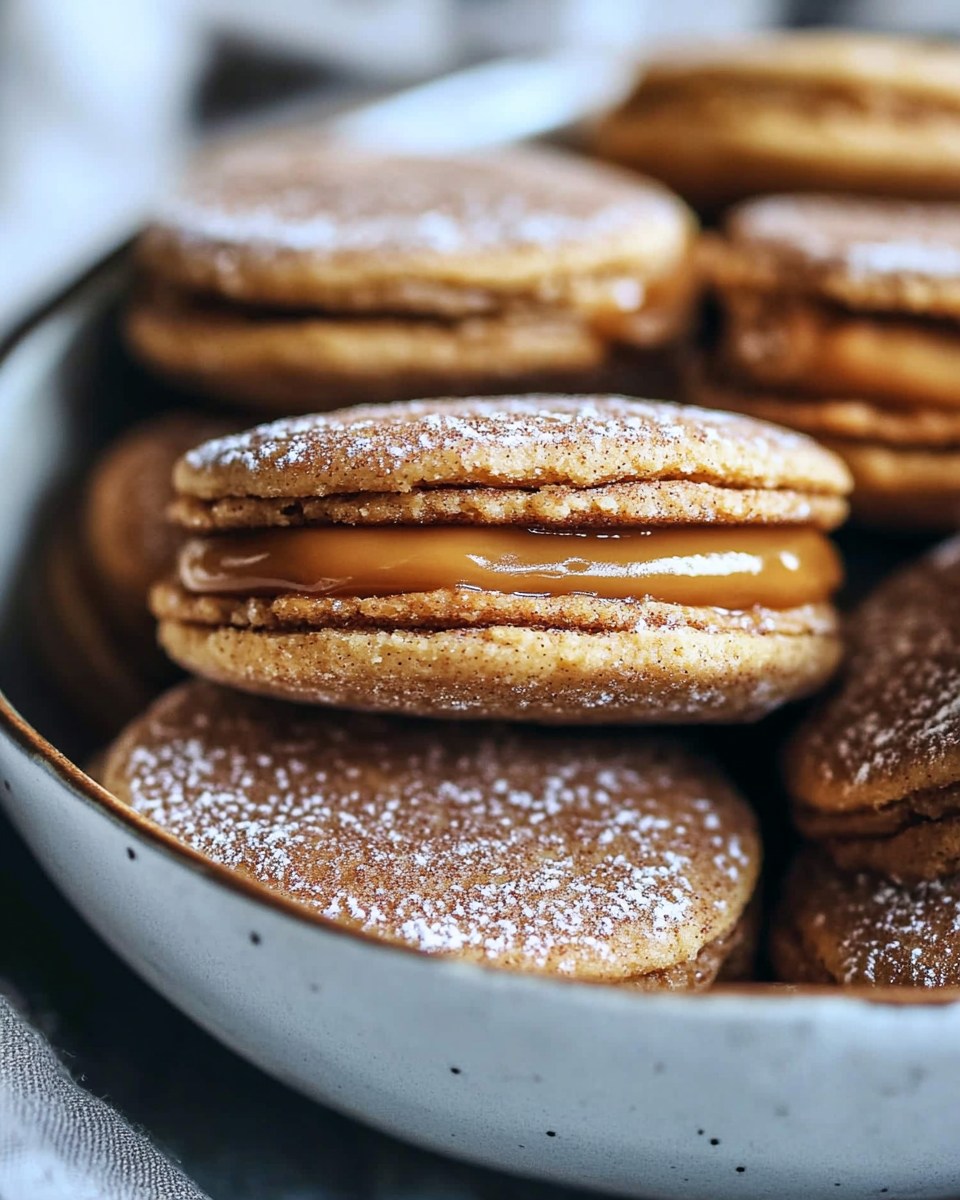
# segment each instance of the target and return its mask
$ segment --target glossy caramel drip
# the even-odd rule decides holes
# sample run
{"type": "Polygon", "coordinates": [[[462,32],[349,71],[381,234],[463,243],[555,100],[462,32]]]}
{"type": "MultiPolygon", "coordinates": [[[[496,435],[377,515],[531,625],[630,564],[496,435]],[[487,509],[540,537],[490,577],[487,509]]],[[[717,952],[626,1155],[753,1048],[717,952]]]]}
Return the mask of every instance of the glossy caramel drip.
{"type": "Polygon", "coordinates": [[[812,529],[723,527],[639,530],[551,532],[505,527],[368,527],[330,526],[220,535],[188,542],[181,552],[180,581],[190,592],[236,595],[273,595],[294,592],[331,596],[393,595],[459,587],[514,594],[547,595],[584,594],[607,599],[650,599],[687,605],[743,609],[757,605],[780,610],[828,599],[841,580],[840,560],[827,537],[812,529]]]}

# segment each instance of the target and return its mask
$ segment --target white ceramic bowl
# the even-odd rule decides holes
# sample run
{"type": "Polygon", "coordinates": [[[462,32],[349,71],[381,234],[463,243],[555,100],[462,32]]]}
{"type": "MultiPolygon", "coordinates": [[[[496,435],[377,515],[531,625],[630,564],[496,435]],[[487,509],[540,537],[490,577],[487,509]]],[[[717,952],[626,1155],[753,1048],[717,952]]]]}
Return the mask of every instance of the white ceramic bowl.
{"type": "MultiPolygon", "coordinates": [[[[830,992],[724,991],[705,996],[655,995],[505,974],[379,945],[364,936],[344,933],[205,862],[111,798],[37,732],[0,696],[0,800],[51,877],[90,923],[137,972],[211,1033],[265,1070],[319,1100],[420,1145],[502,1169],[633,1196],[720,1200],[725,1197],[954,1197],[960,1194],[960,1002],[901,1004],[830,992]]],[[[0,592],[7,606],[19,590],[35,507],[78,448],[71,430],[94,421],[103,394],[85,350],[119,284],[115,265],[94,275],[15,339],[0,363],[0,512],[0,592]]]]}

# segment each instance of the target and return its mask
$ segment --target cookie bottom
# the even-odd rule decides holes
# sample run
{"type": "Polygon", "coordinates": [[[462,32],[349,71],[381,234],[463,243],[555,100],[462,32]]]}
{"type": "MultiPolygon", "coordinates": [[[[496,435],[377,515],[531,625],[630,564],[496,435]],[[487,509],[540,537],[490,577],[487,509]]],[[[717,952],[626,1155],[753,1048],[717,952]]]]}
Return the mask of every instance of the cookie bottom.
{"type": "Polygon", "coordinates": [[[209,308],[147,300],[135,301],[127,316],[126,335],[132,347],[144,361],[180,387],[250,409],[286,415],[331,410],[347,404],[396,402],[433,396],[452,397],[523,392],[584,393],[619,391],[673,399],[679,390],[672,352],[655,347],[617,348],[576,317],[548,313],[474,317],[454,322],[420,319],[307,316],[246,315],[227,306],[209,308]]]}
{"type": "Polygon", "coordinates": [[[742,92],[713,88],[705,104],[693,93],[676,104],[661,104],[656,110],[614,114],[598,131],[598,156],[659,178],[705,213],[761,193],[836,191],[910,198],[951,198],[956,195],[960,167],[954,150],[958,125],[955,117],[932,112],[901,121],[891,119],[889,112],[845,112],[827,103],[815,89],[764,97],[762,105],[750,88],[742,92]]]}
{"type": "Polygon", "coordinates": [[[318,629],[290,632],[200,625],[169,619],[160,621],[160,642],[175,661],[196,674],[254,694],[361,711],[391,712],[443,718],[502,719],[558,724],[743,722],[757,720],[784,703],[818,690],[833,673],[841,653],[838,636],[830,632],[793,634],[721,632],[685,627],[597,633],[510,626],[442,630],[318,629]]]}

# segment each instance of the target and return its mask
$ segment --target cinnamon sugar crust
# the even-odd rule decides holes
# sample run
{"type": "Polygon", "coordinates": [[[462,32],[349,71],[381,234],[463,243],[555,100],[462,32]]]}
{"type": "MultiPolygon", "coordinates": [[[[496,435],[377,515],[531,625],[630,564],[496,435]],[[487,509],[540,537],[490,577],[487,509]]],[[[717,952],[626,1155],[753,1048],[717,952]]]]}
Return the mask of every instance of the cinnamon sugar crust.
{"type": "Polygon", "coordinates": [[[841,652],[840,638],[830,633],[805,634],[693,628],[674,624],[619,632],[502,624],[475,627],[431,628],[324,627],[303,629],[261,629],[161,619],[159,641],[174,660],[191,672],[254,694],[366,712],[390,712],[437,718],[497,719],[567,725],[624,723],[691,724],[758,720],[786,702],[819,691],[837,668],[841,652]]]}
{"type": "Polygon", "coordinates": [[[111,792],[199,852],[309,909],[317,918],[416,950],[510,969],[645,987],[705,986],[734,951],[758,873],[760,845],[752,813],[715,767],[673,743],[614,732],[577,736],[527,728],[436,725],[290,708],[192,681],[166,694],[128,728],[108,753],[101,777],[111,792]]]}
{"type": "Polygon", "coordinates": [[[798,859],[788,877],[771,938],[771,951],[777,976],[785,982],[828,982],[840,985],[939,987],[960,986],[960,877],[954,875],[906,886],[867,872],[844,873],[822,854],[808,849],[798,859]]]}
{"type": "Polygon", "coordinates": [[[154,277],[180,288],[255,304],[316,307],[331,312],[422,313],[455,317],[499,310],[507,301],[588,311],[629,307],[647,283],[684,267],[695,227],[683,204],[660,185],[608,169],[596,170],[573,157],[531,148],[487,155],[436,158],[378,155],[347,151],[304,133],[239,142],[207,155],[143,235],[138,250],[140,264],[154,277]]]}
{"type": "Polygon", "coordinates": [[[594,488],[613,483],[681,480],[737,488],[787,489],[816,495],[843,496],[850,486],[846,470],[836,458],[805,437],[749,418],[660,402],[613,396],[564,396],[536,395],[361,407],[277,422],[203,445],[185,455],[175,467],[174,482],[180,496],[217,501],[226,497],[290,498],[335,496],[351,493],[404,493],[441,487],[540,488],[547,486],[594,488]]]}
{"type": "Polygon", "coordinates": [[[555,484],[531,488],[460,488],[444,486],[401,493],[356,493],[338,496],[293,498],[227,497],[208,501],[181,495],[167,509],[172,520],[186,529],[208,532],[254,528],[336,524],[359,525],[514,525],[543,528],[615,528],[627,525],[806,525],[829,531],[843,522],[849,508],[845,497],[811,494],[794,489],[730,488],[702,482],[671,480],[606,484],[587,489],[555,484]]]}
{"type": "Polygon", "coordinates": [[[934,876],[960,862],[960,839],[957,832],[960,804],[960,560],[960,538],[954,538],[880,586],[852,615],[844,673],[835,691],[815,709],[787,748],[786,773],[800,827],[814,837],[825,837],[827,848],[846,865],[868,865],[904,879],[934,876]]]}

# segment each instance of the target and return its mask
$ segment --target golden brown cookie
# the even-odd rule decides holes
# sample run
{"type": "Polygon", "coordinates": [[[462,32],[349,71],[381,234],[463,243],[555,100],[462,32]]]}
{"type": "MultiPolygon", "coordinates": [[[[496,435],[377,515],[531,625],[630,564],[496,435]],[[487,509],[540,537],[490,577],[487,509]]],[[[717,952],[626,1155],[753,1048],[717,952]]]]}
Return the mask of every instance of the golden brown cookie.
{"type": "Polygon", "coordinates": [[[821,841],[841,867],[869,869],[905,881],[960,872],[960,537],[954,538],[884,583],[852,614],[847,658],[836,690],[817,706],[793,739],[786,760],[787,784],[794,798],[795,819],[804,835],[821,841]]]}
{"type": "Polygon", "coordinates": [[[777,977],[785,982],[850,986],[960,987],[960,876],[917,882],[910,887],[867,872],[843,872],[815,849],[802,853],[789,874],[771,935],[771,955],[777,977]]]}
{"type": "Polygon", "coordinates": [[[960,403],[955,382],[960,370],[960,204],[924,204],[817,196],[779,196],[743,203],[728,214],[724,237],[705,240],[700,258],[723,312],[718,344],[694,377],[689,398],[775,420],[820,437],[846,460],[855,479],[854,512],[861,520],[879,525],[950,530],[960,525],[960,403]]]}
{"type": "Polygon", "coordinates": [[[70,520],[50,530],[42,548],[38,576],[38,602],[32,631],[39,654],[51,678],[71,707],[98,733],[111,735],[145,707],[161,685],[176,673],[153,646],[153,662],[149,661],[152,643],[131,645],[118,624],[112,620],[91,580],[89,558],[85,553],[77,521],[70,520]]]}
{"type": "Polygon", "coordinates": [[[234,422],[184,411],[174,411],[143,421],[120,435],[96,461],[87,483],[81,512],[82,540],[89,558],[89,573],[99,596],[124,634],[153,643],[153,631],[146,601],[150,586],[172,569],[182,537],[177,528],[161,519],[173,497],[171,474],[175,462],[190,448],[237,428],[234,422]]]}
{"type": "Polygon", "coordinates": [[[174,463],[188,448],[235,427],[227,421],[186,412],[172,412],[142,421],[112,442],[94,464],[75,513],[58,521],[43,546],[42,586],[44,619],[37,624],[45,659],[75,707],[94,716],[97,725],[112,732],[144,707],[153,694],[173,677],[172,666],[156,645],[155,626],[146,603],[150,586],[172,569],[184,534],[164,518],[173,494],[171,474],[174,463]]]}
{"type": "Polygon", "coordinates": [[[169,692],[127,728],[105,757],[101,780],[116,796],[200,853],[302,906],[316,919],[411,949],[503,968],[653,989],[706,987],[741,959],[749,927],[745,914],[759,872],[760,846],[753,814],[716,767],[672,742],[613,733],[581,735],[529,728],[443,725],[297,708],[252,698],[196,680],[169,692]]]}
{"type": "Polygon", "coordinates": [[[693,221],[683,204],[657,184],[542,150],[435,159],[364,154],[331,147],[305,135],[241,142],[209,155],[142,236],[137,254],[146,283],[131,303],[127,334],[141,358],[182,384],[254,407],[310,412],[347,403],[543,388],[578,390],[613,386],[611,372],[624,370],[632,357],[622,347],[654,349],[674,341],[688,323],[695,283],[692,265],[693,221]]]}
{"type": "Polygon", "coordinates": [[[197,673],[254,692],[322,704],[425,715],[569,722],[748,720],[821,685],[837,663],[838,644],[830,596],[840,577],[835,555],[822,532],[842,520],[848,477],[840,461],[805,438],[746,418],[618,397],[531,397],[372,406],[275,423],[193,450],[175,468],[177,520],[200,533],[181,552],[178,580],[156,587],[152,601],[164,646],[178,662],[197,673]]]}
{"type": "Polygon", "coordinates": [[[632,95],[598,127],[595,148],[602,157],[637,168],[665,181],[700,209],[712,210],[747,196],[780,191],[818,190],[927,198],[960,196],[960,50],[954,44],[847,31],[794,32],[756,35],[742,40],[692,43],[658,55],[646,65],[632,95]]]}

